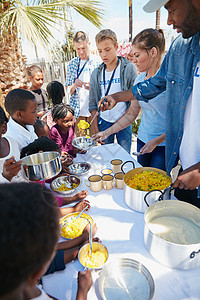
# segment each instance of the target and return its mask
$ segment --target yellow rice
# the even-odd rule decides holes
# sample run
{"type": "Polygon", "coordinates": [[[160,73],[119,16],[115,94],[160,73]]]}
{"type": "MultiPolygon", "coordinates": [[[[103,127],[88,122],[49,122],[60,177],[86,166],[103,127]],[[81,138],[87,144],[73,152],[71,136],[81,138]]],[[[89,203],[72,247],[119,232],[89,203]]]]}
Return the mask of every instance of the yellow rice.
{"type": "Polygon", "coordinates": [[[60,191],[68,191],[73,189],[77,187],[78,185],[79,184],[73,183],[72,182],[73,187],[69,188],[63,183],[62,183],[60,187],[55,190],[60,191]]]}
{"type": "Polygon", "coordinates": [[[101,266],[105,263],[106,259],[106,258],[105,254],[99,251],[95,251],[97,252],[92,252],[91,256],[90,257],[89,252],[87,256],[83,258],[81,262],[85,267],[92,268],[97,268],[101,266]]]}
{"type": "Polygon", "coordinates": [[[61,227],[61,236],[65,237],[66,238],[72,239],[77,237],[81,235],[85,227],[88,223],[88,220],[86,218],[82,218],[80,217],[77,219],[76,220],[74,216],[72,219],[72,220],[67,223],[61,227]]]}
{"type": "Polygon", "coordinates": [[[83,130],[89,128],[90,124],[86,121],[84,120],[80,120],[78,124],[78,128],[81,130],[83,130]]]}
{"type": "Polygon", "coordinates": [[[162,190],[168,187],[171,183],[171,182],[170,178],[162,174],[155,171],[143,171],[131,177],[126,179],[125,181],[128,186],[134,189],[144,191],[150,191],[156,189],[162,190]]]}

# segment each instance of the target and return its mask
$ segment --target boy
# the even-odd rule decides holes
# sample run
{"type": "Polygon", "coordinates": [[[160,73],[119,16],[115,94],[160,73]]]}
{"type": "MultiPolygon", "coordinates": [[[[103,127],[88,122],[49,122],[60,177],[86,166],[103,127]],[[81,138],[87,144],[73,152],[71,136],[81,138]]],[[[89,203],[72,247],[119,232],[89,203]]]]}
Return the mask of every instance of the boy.
{"type": "MultiPolygon", "coordinates": [[[[90,81],[89,104],[89,110],[94,118],[98,108],[98,101],[104,96],[115,93],[119,91],[126,90],[132,87],[137,74],[135,66],[124,57],[117,57],[117,49],[118,47],[116,34],[109,29],[99,31],[95,38],[99,54],[103,62],[98,68],[93,71],[90,81]]],[[[111,111],[100,112],[99,116],[95,118],[92,124],[92,131],[97,134],[99,131],[103,131],[112,126],[125,112],[130,104],[130,102],[117,104],[111,111]]],[[[131,125],[115,134],[119,144],[129,153],[130,153],[132,138],[132,129],[131,125]]],[[[114,134],[103,141],[106,143],[114,143],[114,134]]]]}
{"type": "MultiPolygon", "coordinates": [[[[0,277],[1,281],[0,288],[0,299],[19,299],[23,300],[30,299],[49,299],[46,293],[41,289],[37,285],[38,280],[46,270],[55,253],[55,248],[59,235],[59,212],[52,194],[47,189],[45,194],[42,186],[30,183],[14,183],[9,185],[5,184],[1,184],[0,193],[1,205],[0,216],[1,220],[0,225],[0,277]]],[[[78,288],[77,299],[86,299],[88,291],[92,284],[91,274],[89,270],[84,273],[79,273],[78,278],[78,288]]]]}
{"type": "Polygon", "coordinates": [[[8,120],[3,109],[0,106],[0,183],[7,183],[13,179],[13,180],[17,180],[18,177],[16,176],[19,172],[21,168],[20,154],[18,148],[16,141],[9,137],[6,138],[1,136],[6,133],[8,120]]]}
{"type": "Polygon", "coordinates": [[[8,93],[5,99],[5,107],[10,116],[8,124],[8,128],[5,137],[10,137],[14,139],[17,143],[19,148],[19,151],[30,143],[37,139],[37,136],[34,130],[33,124],[34,124],[36,120],[36,116],[37,102],[35,96],[29,91],[21,89],[14,89],[8,93]]]}
{"type": "MultiPolygon", "coordinates": [[[[75,35],[73,40],[74,44],[74,47],[76,51],[78,56],[72,59],[69,63],[67,68],[66,85],[69,90],[70,94],[70,106],[74,109],[75,113],[75,117],[77,118],[76,125],[78,124],[80,120],[85,120],[90,122],[89,101],[89,87],[90,77],[92,72],[100,63],[100,59],[96,56],[90,54],[90,43],[88,37],[86,33],[82,31],[78,31],[75,35]]],[[[79,127],[75,126],[75,131],[76,135],[79,134],[78,128],[79,127]]]]}

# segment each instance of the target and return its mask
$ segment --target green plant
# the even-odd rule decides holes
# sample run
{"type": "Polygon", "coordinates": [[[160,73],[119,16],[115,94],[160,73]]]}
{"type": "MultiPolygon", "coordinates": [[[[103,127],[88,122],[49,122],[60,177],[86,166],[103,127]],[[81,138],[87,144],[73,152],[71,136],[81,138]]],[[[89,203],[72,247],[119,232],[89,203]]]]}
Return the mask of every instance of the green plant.
{"type": "Polygon", "coordinates": [[[138,132],[139,126],[141,122],[141,118],[139,118],[135,120],[132,124],[132,133],[133,133],[137,134],[138,132]]]}

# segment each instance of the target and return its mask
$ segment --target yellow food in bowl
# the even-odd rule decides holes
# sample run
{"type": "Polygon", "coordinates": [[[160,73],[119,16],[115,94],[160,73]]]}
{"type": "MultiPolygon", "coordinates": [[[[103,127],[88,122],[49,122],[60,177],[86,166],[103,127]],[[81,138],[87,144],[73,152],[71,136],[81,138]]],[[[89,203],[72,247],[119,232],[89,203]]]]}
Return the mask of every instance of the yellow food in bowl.
{"type": "Polygon", "coordinates": [[[126,177],[125,183],[130,187],[137,190],[145,191],[149,191],[157,189],[162,190],[170,186],[171,182],[170,178],[162,174],[155,171],[143,171],[131,177],[127,178],[126,177]]]}
{"type": "Polygon", "coordinates": [[[87,121],[83,120],[80,120],[78,124],[78,128],[82,130],[88,129],[90,126],[90,125],[87,121]]]}
{"type": "Polygon", "coordinates": [[[64,222],[68,220],[66,219],[60,221],[61,229],[61,236],[65,238],[72,239],[73,239],[81,235],[82,234],[85,227],[90,222],[93,226],[93,222],[92,218],[85,214],[83,214],[77,219],[76,220],[76,216],[69,217],[69,222],[67,222],[63,225],[64,222]]]}
{"type": "Polygon", "coordinates": [[[68,188],[63,182],[60,187],[55,190],[62,192],[63,191],[68,191],[76,188],[77,186],[78,188],[78,184],[74,183],[72,183],[73,187],[72,188],[68,188]]]}
{"type": "Polygon", "coordinates": [[[106,255],[103,253],[99,251],[95,251],[97,252],[92,252],[92,253],[90,256],[89,254],[81,260],[82,265],[88,268],[97,268],[101,266],[105,263],[106,259],[106,255]]]}

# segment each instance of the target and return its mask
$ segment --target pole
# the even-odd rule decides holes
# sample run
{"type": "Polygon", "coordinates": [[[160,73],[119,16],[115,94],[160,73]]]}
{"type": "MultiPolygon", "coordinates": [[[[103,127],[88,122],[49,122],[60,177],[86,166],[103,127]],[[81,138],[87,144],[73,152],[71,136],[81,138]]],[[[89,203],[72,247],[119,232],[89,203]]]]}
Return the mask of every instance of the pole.
{"type": "Polygon", "coordinates": [[[132,40],[132,0],[129,0],[129,42],[133,41],[132,40]]]}
{"type": "Polygon", "coordinates": [[[156,29],[159,30],[160,28],[160,9],[156,11],[156,29]]]}

